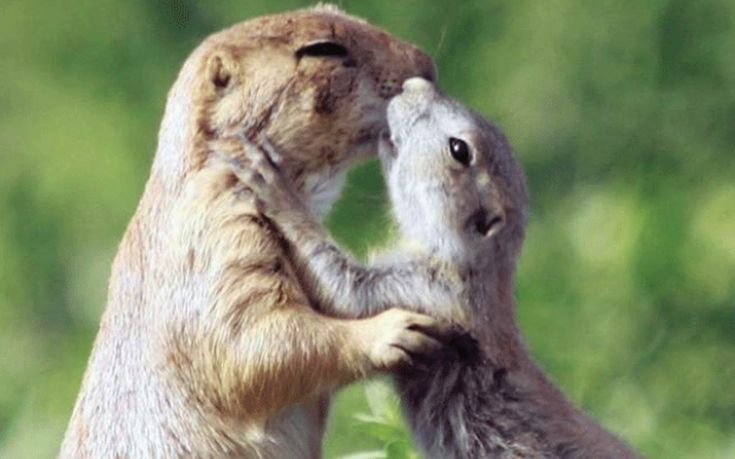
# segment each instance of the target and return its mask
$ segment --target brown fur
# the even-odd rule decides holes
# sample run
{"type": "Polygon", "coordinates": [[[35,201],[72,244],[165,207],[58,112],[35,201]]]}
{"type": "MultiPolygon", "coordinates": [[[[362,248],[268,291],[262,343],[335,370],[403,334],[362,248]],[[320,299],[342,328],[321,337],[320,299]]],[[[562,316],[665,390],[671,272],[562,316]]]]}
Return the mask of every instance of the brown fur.
{"type": "Polygon", "coordinates": [[[237,156],[239,147],[232,134],[267,135],[283,155],[281,164],[295,187],[314,212],[323,214],[339,193],[340,178],[349,165],[373,152],[378,131],[385,127],[384,113],[388,98],[398,91],[403,80],[414,75],[433,77],[433,65],[425,53],[329,6],[245,21],[209,37],[187,59],[169,95],[151,175],[138,208],[121,243],[112,268],[108,303],[61,451],[61,457],[216,457],[297,458],[318,457],[329,391],[372,372],[396,366],[408,358],[395,344],[408,341],[419,351],[437,343],[410,329],[418,325],[431,328],[437,324],[425,316],[394,310],[363,320],[342,320],[319,315],[310,306],[284,253],[281,239],[251,205],[238,198],[239,188],[231,172],[209,160],[214,150],[237,156]],[[307,44],[325,40],[343,45],[349,56],[312,56],[298,52],[307,44]]]}

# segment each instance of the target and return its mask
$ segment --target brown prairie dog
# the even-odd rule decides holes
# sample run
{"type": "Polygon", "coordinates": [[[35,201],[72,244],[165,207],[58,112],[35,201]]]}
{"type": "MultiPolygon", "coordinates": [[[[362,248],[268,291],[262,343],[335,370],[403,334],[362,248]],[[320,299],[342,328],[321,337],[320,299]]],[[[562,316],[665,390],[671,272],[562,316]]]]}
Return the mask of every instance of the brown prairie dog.
{"type": "Polygon", "coordinates": [[[429,458],[637,458],[629,447],[571,404],[531,359],[516,324],[512,283],[525,229],[528,200],[523,174],[500,128],[437,91],[433,84],[419,77],[405,81],[403,93],[395,97],[388,107],[390,138],[381,143],[380,156],[399,233],[399,242],[365,269],[334,245],[319,223],[309,216],[266,155],[253,145],[248,149],[250,169],[238,169],[241,178],[249,183],[260,206],[290,243],[290,255],[309,293],[320,310],[342,317],[366,317],[396,305],[465,323],[469,332],[477,339],[478,349],[464,345],[457,353],[429,363],[428,369],[410,368],[399,372],[396,382],[404,410],[417,443],[429,458]]]}
{"type": "Polygon", "coordinates": [[[239,187],[231,171],[211,159],[214,153],[239,156],[242,145],[232,138],[242,132],[251,137],[265,133],[278,147],[282,167],[295,191],[314,215],[321,218],[338,196],[346,169],[375,150],[378,132],[386,127],[385,107],[405,79],[418,74],[433,78],[433,63],[424,53],[378,29],[329,6],[252,19],[210,36],[187,59],[170,93],[159,135],[159,145],[144,194],[121,243],[112,268],[107,305],[60,454],[64,458],[107,457],[183,457],[318,458],[330,390],[378,370],[390,369],[407,359],[407,352],[431,352],[439,343],[420,330],[440,335],[442,327],[427,316],[396,310],[365,320],[337,319],[318,314],[311,307],[284,252],[281,238],[255,208],[237,197],[239,187]]]}

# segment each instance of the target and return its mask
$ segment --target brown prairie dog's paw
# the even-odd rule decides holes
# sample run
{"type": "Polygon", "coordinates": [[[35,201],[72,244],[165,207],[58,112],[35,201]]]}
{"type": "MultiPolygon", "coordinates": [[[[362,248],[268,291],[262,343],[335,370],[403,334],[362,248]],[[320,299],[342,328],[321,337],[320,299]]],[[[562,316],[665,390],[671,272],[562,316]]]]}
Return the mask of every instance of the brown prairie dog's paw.
{"type": "Polygon", "coordinates": [[[390,370],[400,367],[413,364],[415,359],[423,357],[430,357],[443,351],[444,345],[430,335],[442,335],[440,330],[443,326],[436,320],[428,316],[399,309],[393,308],[368,319],[364,319],[363,325],[359,330],[359,337],[375,370],[390,370]]]}

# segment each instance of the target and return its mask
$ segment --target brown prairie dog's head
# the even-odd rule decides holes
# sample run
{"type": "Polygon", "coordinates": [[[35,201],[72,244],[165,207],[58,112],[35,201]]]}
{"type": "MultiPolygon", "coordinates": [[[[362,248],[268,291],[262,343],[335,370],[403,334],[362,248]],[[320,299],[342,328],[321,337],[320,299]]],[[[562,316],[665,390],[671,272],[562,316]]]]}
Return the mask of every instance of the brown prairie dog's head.
{"type": "MultiPolygon", "coordinates": [[[[306,198],[328,191],[330,179],[341,176],[347,165],[375,151],[379,131],[385,128],[385,110],[389,99],[399,92],[404,80],[414,76],[435,78],[432,60],[418,49],[359,19],[349,16],[332,6],[320,6],[308,9],[252,19],[211,35],[194,51],[185,64],[170,94],[162,129],[157,162],[160,169],[175,170],[181,175],[198,168],[206,158],[206,140],[244,131],[251,139],[264,134],[283,156],[276,159],[306,198]],[[195,145],[192,151],[186,151],[187,144],[195,145]]],[[[326,202],[337,196],[321,196],[326,202]]]]}
{"type": "Polygon", "coordinates": [[[395,215],[403,236],[448,259],[463,260],[476,256],[487,257],[489,250],[513,263],[520,249],[526,223],[527,197],[524,176],[501,129],[456,101],[440,94],[432,83],[420,78],[412,78],[404,83],[403,92],[392,100],[388,109],[390,140],[384,138],[379,149],[395,215]]]}

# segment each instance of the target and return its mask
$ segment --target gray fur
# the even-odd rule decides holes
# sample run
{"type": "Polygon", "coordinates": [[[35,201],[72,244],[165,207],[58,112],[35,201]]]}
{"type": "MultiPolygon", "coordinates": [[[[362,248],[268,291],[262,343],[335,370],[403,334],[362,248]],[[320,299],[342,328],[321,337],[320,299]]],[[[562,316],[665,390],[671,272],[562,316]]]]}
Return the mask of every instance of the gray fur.
{"type": "Polygon", "coordinates": [[[458,335],[449,352],[398,373],[395,379],[405,415],[419,446],[429,458],[623,458],[638,457],[625,444],[571,404],[531,359],[515,323],[513,279],[525,229],[528,200],[523,174],[499,128],[458,103],[442,95],[427,81],[413,78],[404,84],[404,92],[391,102],[388,111],[392,140],[384,139],[380,154],[402,241],[368,267],[361,266],[334,243],[291,193],[276,171],[263,161],[253,158],[261,180],[250,180],[265,212],[282,231],[302,281],[317,308],[341,317],[364,317],[397,306],[459,322],[474,338],[458,335]],[[473,161],[465,167],[450,156],[447,145],[449,137],[464,139],[470,147],[473,161]],[[491,234],[479,233],[472,220],[479,210],[502,219],[502,226],[491,234]]]}

